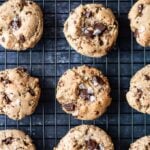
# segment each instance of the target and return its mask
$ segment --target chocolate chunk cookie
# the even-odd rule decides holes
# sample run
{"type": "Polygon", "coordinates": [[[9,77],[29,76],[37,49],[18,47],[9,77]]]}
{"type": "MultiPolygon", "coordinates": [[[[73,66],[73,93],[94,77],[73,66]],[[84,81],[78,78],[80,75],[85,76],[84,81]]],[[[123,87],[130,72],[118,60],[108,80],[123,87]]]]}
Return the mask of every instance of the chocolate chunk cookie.
{"type": "Polygon", "coordinates": [[[95,126],[91,125],[81,125],[79,126],[75,126],[77,127],[73,128],[62,138],[57,146],[57,147],[54,148],[54,150],[114,150],[114,147],[110,137],[108,136],[106,132],[99,128],[95,126]]]}
{"type": "Polygon", "coordinates": [[[150,136],[147,136],[143,137],[137,140],[133,143],[131,144],[129,150],[150,150],[150,136]]]}
{"type": "Polygon", "coordinates": [[[130,88],[126,96],[127,98],[127,102],[128,100],[129,105],[138,111],[144,113],[150,114],[150,65],[148,65],[146,66],[137,72],[132,78],[130,82],[130,88]]]}
{"type": "Polygon", "coordinates": [[[34,2],[27,0],[9,0],[5,2],[0,6],[0,45],[7,49],[20,51],[21,50],[26,50],[26,49],[34,47],[41,37],[43,32],[43,17],[42,12],[39,6],[34,2]]]}
{"type": "Polygon", "coordinates": [[[150,46],[150,13],[149,15],[150,9],[150,0],[138,0],[133,6],[130,11],[128,17],[130,20],[130,26],[133,33],[134,31],[134,35],[136,39],[136,40],[140,45],[144,47],[149,46],[150,46]]]}
{"type": "Polygon", "coordinates": [[[27,115],[31,115],[34,111],[38,103],[40,96],[40,91],[39,82],[38,78],[32,77],[28,74],[24,68],[17,68],[13,69],[9,69],[0,72],[0,114],[4,114],[8,116],[10,118],[16,120],[24,118],[27,115]]]}
{"type": "Polygon", "coordinates": [[[65,36],[69,43],[75,50],[83,55],[91,57],[100,57],[106,55],[111,48],[112,48],[116,41],[118,34],[118,24],[113,13],[109,8],[105,8],[103,5],[99,4],[87,4],[85,5],[81,5],[71,12],[69,16],[64,25],[64,32],[65,36]]]}
{"type": "Polygon", "coordinates": [[[100,116],[105,112],[107,107],[109,106],[111,102],[110,93],[110,87],[107,79],[102,73],[102,72],[92,67],[89,67],[84,65],[79,67],[70,69],[65,72],[59,80],[57,87],[57,90],[56,97],[59,102],[62,106],[63,110],[67,113],[71,114],[77,118],[77,119],[86,120],[91,120],[95,119],[100,116]]]}
{"type": "Polygon", "coordinates": [[[0,133],[0,150],[36,150],[36,149],[33,143],[32,142],[31,138],[23,132],[18,130],[10,129],[12,130],[1,130],[0,133]]]}

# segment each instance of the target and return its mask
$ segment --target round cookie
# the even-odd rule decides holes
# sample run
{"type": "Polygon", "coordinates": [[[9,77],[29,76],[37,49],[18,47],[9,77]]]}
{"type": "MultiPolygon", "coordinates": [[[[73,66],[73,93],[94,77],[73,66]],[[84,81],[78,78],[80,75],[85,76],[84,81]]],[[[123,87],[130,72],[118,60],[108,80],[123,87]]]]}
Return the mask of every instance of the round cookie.
{"type": "Polygon", "coordinates": [[[67,113],[71,114],[78,119],[85,120],[91,120],[95,119],[100,116],[104,113],[111,102],[110,93],[110,87],[107,78],[103,75],[101,71],[97,70],[96,68],[90,67],[84,65],[79,67],[78,67],[67,70],[58,81],[56,97],[58,101],[62,106],[63,110],[67,113]]]}
{"type": "Polygon", "coordinates": [[[58,145],[53,149],[56,150],[114,150],[114,146],[112,142],[110,137],[108,136],[106,132],[99,128],[95,126],[91,125],[79,125],[81,126],[77,126],[71,129],[70,130],[60,141],[58,145]]]}
{"type": "Polygon", "coordinates": [[[17,120],[21,119],[28,115],[31,115],[34,111],[38,103],[40,96],[39,78],[32,77],[27,73],[25,69],[21,68],[16,68],[14,69],[8,69],[4,71],[0,71],[0,114],[4,114],[8,116],[8,117],[12,119],[17,120]]]}
{"type": "Polygon", "coordinates": [[[42,35],[43,31],[43,17],[42,12],[39,6],[34,2],[27,0],[9,0],[5,2],[0,6],[0,45],[7,49],[20,51],[21,50],[25,50],[29,48],[33,48],[40,39],[42,35]]]}
{"type": "Polygon", "coordinates": [[[140,138],[130,145],[130,146],[129,150],[149,150],[150,148],[150,136],[145,136],[141,138],[140,138]]]}
{"type": "Polygon", "coordinates": [[[150,46],[150,13],[149,15],[150,9],[150,0],[138,0],[132,7],[129,13],[128,17],[130,21],[130,25],[132,32],[134,32],[135,37],[137,42],[142,46],[147,47],[145,46],[150,46]]]}
{"type": "Polygon", "coordinates": [[[126,96],[127,98],[127,100],[130,106],[140,112],[150,114],[150,65],[148,65],[146,66],[140,70],[138,71],[137,72],[132,78],[130,82],[130,88],[126,96]]]}
{"type": "Polygon", "coordinates": [[[20,149],[25,150],[36,150],[36,149],[33,143],[32,142],[31,138],[23,132],[19,130],[10,129],[8,130],[1,130],[0,133],[0,149],[3,150],[22,150],[20,149]]]}
{"type": "Polygon", "coordinates": [[[64,25],[64,33],[67,40],[72,47],[78,52],[83,55],[91,57],[100,57],[106,55],[108,52],[114,45],[116,41],[118,34],[118,24],[113,13],[109,8],[105,8],[103,5],[99,4],[87,4],[85,5],[81,5],[71,12],[69,16],[64,25]]]}

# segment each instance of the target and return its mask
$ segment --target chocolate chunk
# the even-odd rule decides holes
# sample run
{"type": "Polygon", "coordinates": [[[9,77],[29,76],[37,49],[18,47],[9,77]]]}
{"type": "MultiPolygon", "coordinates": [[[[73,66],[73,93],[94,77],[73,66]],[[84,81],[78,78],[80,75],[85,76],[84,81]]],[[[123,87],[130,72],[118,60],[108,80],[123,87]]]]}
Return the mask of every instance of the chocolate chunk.
{"type": "Polygon", "coordinates": [[[23,141],[24,145],[27,146],[30,144],[25,141],[23,141]]]}
{"type": "Polygon", "coordinates": [[[138,11],[139,15],[142,15],[142,13],[144,6],[143,4],[139,4],[138,7],[138,11]]]}
{"type": "Polygon", "coordinates": [[[72,103],[67,103],[69,104],[64,104],[63,107],[68,111],[74,111],[75,109],[75,105],[72,103]]]}
{"type": "Polygon", "coordinates": [[[82,99],[87,100],[93,101],[97,98],[95,98],[93,89],[90,87],[86,88],[84,84],[82,82],[79,86],[79,95],[82,99]]]}
{"type": "Polygon", "coordinates": [[[6,103],[9,104],[11,103],[11,101],[7,95],[5,93],[3,97],[4,98],[6,103]]]}
{"type": "Polygon", "coordinates": [[[89,18],[92,16],[92,12],[91,11],[87,11],[85,14],[86,17],[89,18]]]}
{"type": "Polygon", "coordinates": [[[93,30],[89,30],[89,29],[85,27],[83,28],[82,29],[83,36],[84,35],[88,37],[93,38],[94,37],[93,32],[93,30]]]}
{"type": "Polygon", "coordinates": [[[86,140],[86,145],[88,150],[101,150],[98,143],[94,140],[90,139],[87,141],[86,140]]]}
{"type": "Polygon", "coordinates": [[[31,11],[27,11],[26,14],[26,15],[31,14],[33,13],[31,11]]]}
{"type": "Polygon", "coordinates": [[[32,95],[30,96],[35,96],[35,93],[33,89],[29,87],[27,91],[32,95]]]}
{"type": "Polygon", "coordinates": [[[144,76],[147,81],[150,80],[150,76],[146,75],[144,75],[144,76]]]}
{"type": "Polygon", "coordinates": [[[96,23],[94,26],[94,30],[93,35],[97,36],[98,35],[102,35],[103,33],[107,28],[103,23],[96,23]]]}
{"type": "Polygon", "coordinates": [[[29,4],[32,5],[34,3],[30,1],[29,0],[29,4]]]}
{"type": "Polygon", "coordinates": [[[79,94],[80,97],[85,100],[89,100],[90,96],[90,95],[87,90],[88,89],[80,89],[79,94]]]}
{"type": "Polygon", "coordinates": [[[23,34],[20,34],[19,39],[20,42],[24,43],[25,42],[25,38],[23,34]]]}
{"type": "Polygon", "coordinates": [[[2,77],[0,77],[0,82],[3,82],[4,80],[4,78],[2,77]]]}
{"type": "Polygon", "coordinates": [[[21,26],[21,21],[17,15],[10,23],[10,25],[13,29],[18,30],[21,26]]]}
{"type": "Polygon", "coordinates": [[[22,0],[22,7],[27,6],[28,6],[27,2],[24,0],[22,0]]]}
{"type": "Polygon", "coordinates": [[[94,76],[92,79],[92,83],[95,85],[93,86],[104,85],[105,83],[102,78],[98,76],[94,76]]]}
{"type": "Polygon", "coordinates": [[[2,139],[2,143],[5,143],[7,145],[11,144],[13,139],[13,137],[9,137],[7,138],[3,140],[2,139]]]}
{"type": "Polygon", "coordinates": [[[137,99],[135,100],[139,101],[142,96],[143,92],[141,89],[137,89],[137,99]]]}

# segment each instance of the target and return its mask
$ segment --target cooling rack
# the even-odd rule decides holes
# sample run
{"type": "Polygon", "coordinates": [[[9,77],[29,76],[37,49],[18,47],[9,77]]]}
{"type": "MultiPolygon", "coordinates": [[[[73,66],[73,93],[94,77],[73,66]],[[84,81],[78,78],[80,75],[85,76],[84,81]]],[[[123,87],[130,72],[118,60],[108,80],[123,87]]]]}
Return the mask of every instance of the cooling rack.
{"type": "Polygon", "coordinates": [[[127,18],[128,11],[134,2],[133,0],[55,0],[37,0],[37,3],[43,8],[44,18],[44,34],[42,39],[35,48],[29,50],[24,52],[15,52],[6,50],[0,47],[0,69],[13,68],[19,66],[23,66],[27,68],[32,75],[40,78],[42,90],[42,95],[38,107],[33,115],[20,121],[14,121],[4,116],[0,115],[0,130],[4,129],[17,128],[22,130],[29,134],[33,139],[38,150],[51,150],[66,133],[71,127],[82,124],[94,124],[104,129],[112,137],[116,150],[127,150],[131,142],[140,137],[145,135],[150,134],[150,116],[139,113],[130,108],[127,103],[125,98],[125,94],[128,90],[130,78],[135,72],[146,64],[150,63],[150,49],[140,47],[135,41],[129,27],[129,22],[127,18]],[[94,66],[100,69],[108,76],[112,90],[112,103],[107,112],[101,117],[93,121],[83,121],[77,120],[63,112],[60,106],[55,99],[56,86],[58,79],[63,72],[69,68],[80,65],[85,64],[94,66]],[[118,41],[116,45],[108,55],[102,58],[95,58],[95,59],[82,56],[71,49],[65,39],[62,31],[64,22],[67,17],[70,10],[82,3],[101,3],[112,9],[115,14],[120,26],[118,41]]]}

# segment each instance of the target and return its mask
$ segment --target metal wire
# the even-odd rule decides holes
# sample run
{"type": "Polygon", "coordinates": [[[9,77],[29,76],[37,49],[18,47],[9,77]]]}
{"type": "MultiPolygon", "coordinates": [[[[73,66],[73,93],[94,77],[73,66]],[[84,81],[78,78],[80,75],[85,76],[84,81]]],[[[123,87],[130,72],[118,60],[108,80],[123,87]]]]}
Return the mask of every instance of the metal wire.
{"type": "MultiPolygon", "coordinates": [[[[43,144],[42,149],[45,150],[45,112],[44,103],[42,106],[42,112],[43,116],[41,117],[43,117],[42,122],[43,122],[42,127],[42,146],[43,144]]],[[[43,44],[42,59],[42,89],[44,89],[43,86],[44,86],[45,78],[44,79],[45,73],[45,44],[43,39],[43,44]]],[[[44,12],[45,4],[45,0],[43,0],[42,7],[43,5],[43,10],[44,12]]],[[[43,15],[44,19],[45,17],[45,12],[43,15]]],[[[45,30],[43,32],[46,30],[42,29],[45,30]]]]}
{"type": "MultiPolygon", "coordinates": [[[[57,0],[55,0],[55,86],[57,83],[57,0]]],[[[55,98],[55,145],[57,141],[57,103],[55,98]]],[[[55,94],[56,92],[56,87],[55,89],[55,94]]]]}
{"type": "MultiPolygon", "coordinates": [[[[133,48],[134,50],[133,45],[133,34],[131,31],[131,77],[133,74],[133,48]]],[[[131,124],[132,132],[131,139],[133,143],[134,137],[134,119],[133,108],[131,111],[131,124]]],[[[133,0],[131,0],[131,8],[133,4],[133,0]]]]}
{"type": "MultiPolygon", "coordinates": [[[[118,40],[117,48],[118,50],[118,147],[120,150],[120,53],[119,42],[119,38],[118,40]]],[[[118,22],[119,24],[120,14],[120,1],[118,0],[118,22]]]]}

